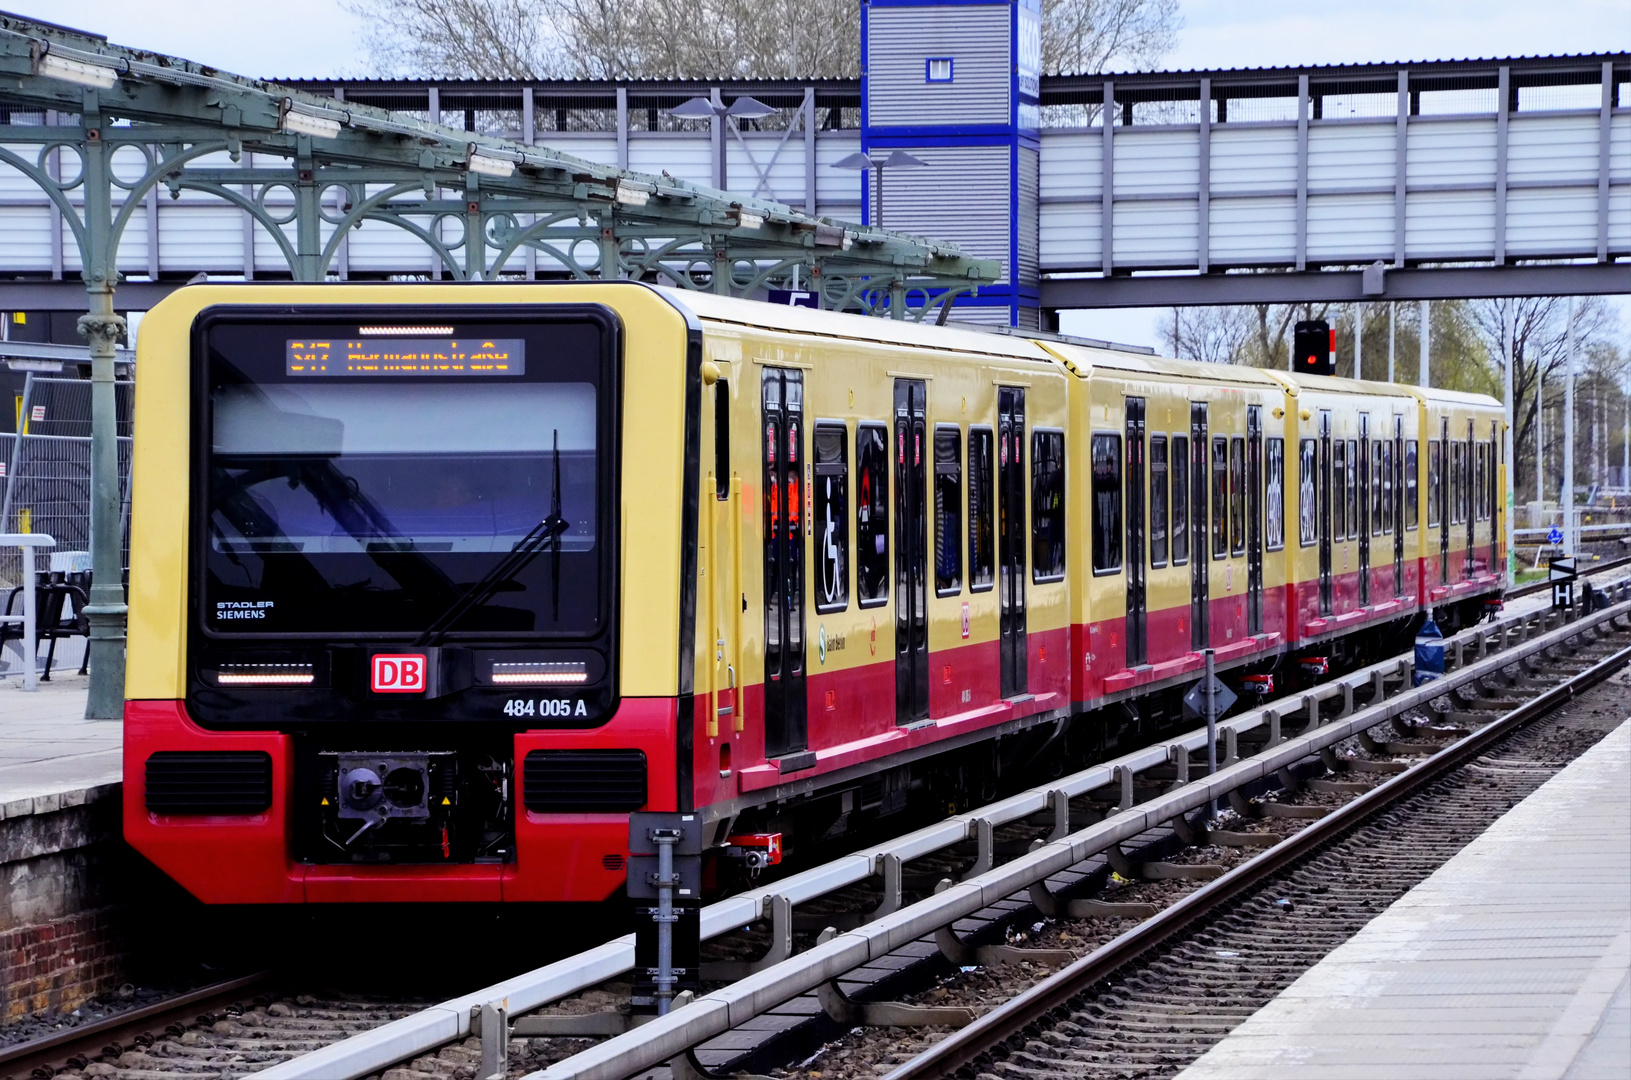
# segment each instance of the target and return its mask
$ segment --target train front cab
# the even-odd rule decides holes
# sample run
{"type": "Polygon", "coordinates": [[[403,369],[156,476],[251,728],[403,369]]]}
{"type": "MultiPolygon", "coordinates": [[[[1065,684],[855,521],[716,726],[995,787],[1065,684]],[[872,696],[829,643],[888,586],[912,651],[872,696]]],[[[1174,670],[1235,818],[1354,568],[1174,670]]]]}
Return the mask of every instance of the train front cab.
{"type": "Polygon", "coordinates": [[[1425,522],[1421,555],[1421,602],[1446,622],[1445,632],[1467,625],[1483,613],[1483,605],[1502,591],[1506,572],[1505,525],[1508,486],[1507,464],[1503,459],[1503,414],[1499,404],[1484,396],[1445,390],[1416,391],[1425,452],[1420,466],[1425,522]]]}
{"type": "Polygon", "coordinates": [[[1222,668],[1274,656],[1285,644],[1284,512],[1286,473],[1283,389],[1255,369],[1207,365],[1061,343],[1046,343],[1072,377],[1072,510],[1074,697],[1078,709],[1090,709],[1191,682],[1209,647],[1222,668]]]}
{"type": "Polygon", "coordinates": [[[686,293],[676,298],[702,320],[705,373],[698,621],[697,707],[692,746],[693,802],[718,842],[734,831],[787,830],[790,844],[826,815],[892,812],[903,807],[907,784],[937,771],[920,763],[936,752],[981,741],[997,725],[1032,725],[1068,709],[1069,650],[1066,562],[1066,400],[1064,375],[1029,341],[949,328],[934,329],[686,293]]]}
{"type": "MultiPolygon", "coordinates": [[[[137,391],[125,736],[124,825],[130,844],[200,899],[210,903],[391,902],[601,899],[621,888],[629,809],[677,809],[690,763],[676,755],[691,720],[692,605],[689,521],[695,520],[701,339],[693,319],[653,289],[622,283],[536,286],[374,285],[198,286],[178,291],[148,314],[138,350],[142,376],[137,391]],[[195,414],[198,320],[213,311],[282,320],[301,335],[301,319],[322,324],[342,308],[408,334],[427,334],[476,303],[492,320],[548,318],[565,307],[590,312],[618,338],[615,378],[594,400],[615,407],[611,503],[594,543],[613,545],[610,637],[595,715],[582,716],[567,693],[499,687],[497,678],[437,700],[372,693],[356,657],[364,641],[327,653],[327,638],[291,640],[285,648],[318,652],[316,683],[335,695],[321,700],[273,687],[227,693],[203,671],[204,658],[238,640],[203,634],[203,605],[192,590],[204,548],[187,479],[196,472],[195,414]],[[441,849],[407,859],[296,856],[324,794],[308,785],[314,743],[376,752],[432,750],[437,739],[489,739],[501,759],[489,781],[513,831],[479,857],[461,857],[459,836],[443,831],[441,849]],[[226,805],[206,787],[226,777],[241,805],[226,805]],[[177,799],[177,777],[193,785],[177,799]]],[[[359,425],[387,441],[440,420],[434,413],[359,425]]],[[[533,474],[547,486],[550,443],[528,436],[544,456],[533,474]]],[[[531,353],[542,371],[560,344],[553,339],[531,353]]],[[[401,653],[415,652],[412,634],[379,643],[401,653]]],[[[467,440],[502,439],[505,429],[476,426],[467,440]]],[[[264,551],[288,555],[296,545],[280,542],[264,551]]],[[[286,592],[273,602],[295,606],[286,592]]]]}

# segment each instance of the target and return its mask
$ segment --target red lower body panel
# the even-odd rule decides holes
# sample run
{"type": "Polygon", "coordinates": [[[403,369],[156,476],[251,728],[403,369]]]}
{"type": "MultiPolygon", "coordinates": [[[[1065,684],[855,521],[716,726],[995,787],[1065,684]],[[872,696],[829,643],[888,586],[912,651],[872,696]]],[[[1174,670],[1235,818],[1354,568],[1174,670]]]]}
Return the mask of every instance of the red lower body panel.
{"type": "Polygon", "coordinates": [[[356,866],[299,864],[291,857],[293,740],[277,732],[216,732],[195,725],[180,701],[131,701],[126,703],[123,808],[126,841],[206,904],[273,903],[601,901],[622,887],[627,846],[627,815],[538,815],[525,810],[521,764],[530,750],[556,748],[636,748],[647,756],[648,809],[674,809],[676,787],[675,738],[676,704],[673,699],[624,699],[613,719],[600,728],[529,731],[516,734],[516,852],[510,864],[356,866]],[[272,806],[256,815],[180,816],[150,814],[145,805],[145,761],[155,751],[265,751],[272,759],[272,806]]]}

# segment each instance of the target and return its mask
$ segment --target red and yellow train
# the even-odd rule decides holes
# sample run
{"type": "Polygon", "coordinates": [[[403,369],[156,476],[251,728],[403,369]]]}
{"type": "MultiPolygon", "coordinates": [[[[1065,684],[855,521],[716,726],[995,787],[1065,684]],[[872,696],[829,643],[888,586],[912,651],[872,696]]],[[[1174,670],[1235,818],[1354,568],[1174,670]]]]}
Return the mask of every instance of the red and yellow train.
{"type": "Polygon", "coordinates": [[[1501,407],[1487,397],[1177,361],[1055,340],[899,323],[620,283],[201,286],[181,290],[147,315],[138,349],[124,829],[135,847],[206,903],[603,900],[623,888],[629,811],[697,810],[720,852],[737,836],[780,833],[793,846],[935,799],[941,805],[987,794],[1026,763],[1089,755],[1122,732],[1171,722],[1208,649],[1235,676],[1351,662],[1407,636],[1427,609],[1453,625],[1476,619],[1503,588],[1501,407]]]}

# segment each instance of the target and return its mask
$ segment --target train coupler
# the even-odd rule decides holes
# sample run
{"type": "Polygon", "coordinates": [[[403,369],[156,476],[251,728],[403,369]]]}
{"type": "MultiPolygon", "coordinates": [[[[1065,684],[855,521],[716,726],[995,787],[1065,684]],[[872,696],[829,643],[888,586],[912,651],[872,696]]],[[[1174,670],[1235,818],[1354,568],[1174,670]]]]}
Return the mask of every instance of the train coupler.
{"type": "Polygon", "coordinates": [[[782,833],[768,833],[738,834],[727,837],[727,844],[722,853],[724,857],[741,861],[751,877],[756,877],[760,871],[768,867],[778,865],[782,860],[783,850],[782,833]]]}
{"type": "Polygon", "coordinates": [[[1242,693],[1263,697],[1271,695],[1274,691],[1274,678],[1272,674],[1259,674],[1255,675],[1245,675],[1240,678],[1240,688],[1242,693]]]}

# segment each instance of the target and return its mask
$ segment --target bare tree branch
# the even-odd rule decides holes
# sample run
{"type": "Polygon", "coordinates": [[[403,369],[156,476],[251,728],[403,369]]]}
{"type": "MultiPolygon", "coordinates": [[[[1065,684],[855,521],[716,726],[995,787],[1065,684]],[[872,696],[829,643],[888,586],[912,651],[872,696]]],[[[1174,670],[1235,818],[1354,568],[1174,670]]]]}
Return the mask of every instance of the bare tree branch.
{"type": "MultiPolygon", "coordinates": [[[[363,18],[365,50],[382,74],[476,78],[606,78],[855,77],[860,70],[859,0],[344,0],[348,9],[363,18]]],[[[1148,69],[1173,46],[1182,24],[1176,0],[1043,0],[1042,46],[1044,71],[1096,72],[1113,63],[1148,69]]]]}

